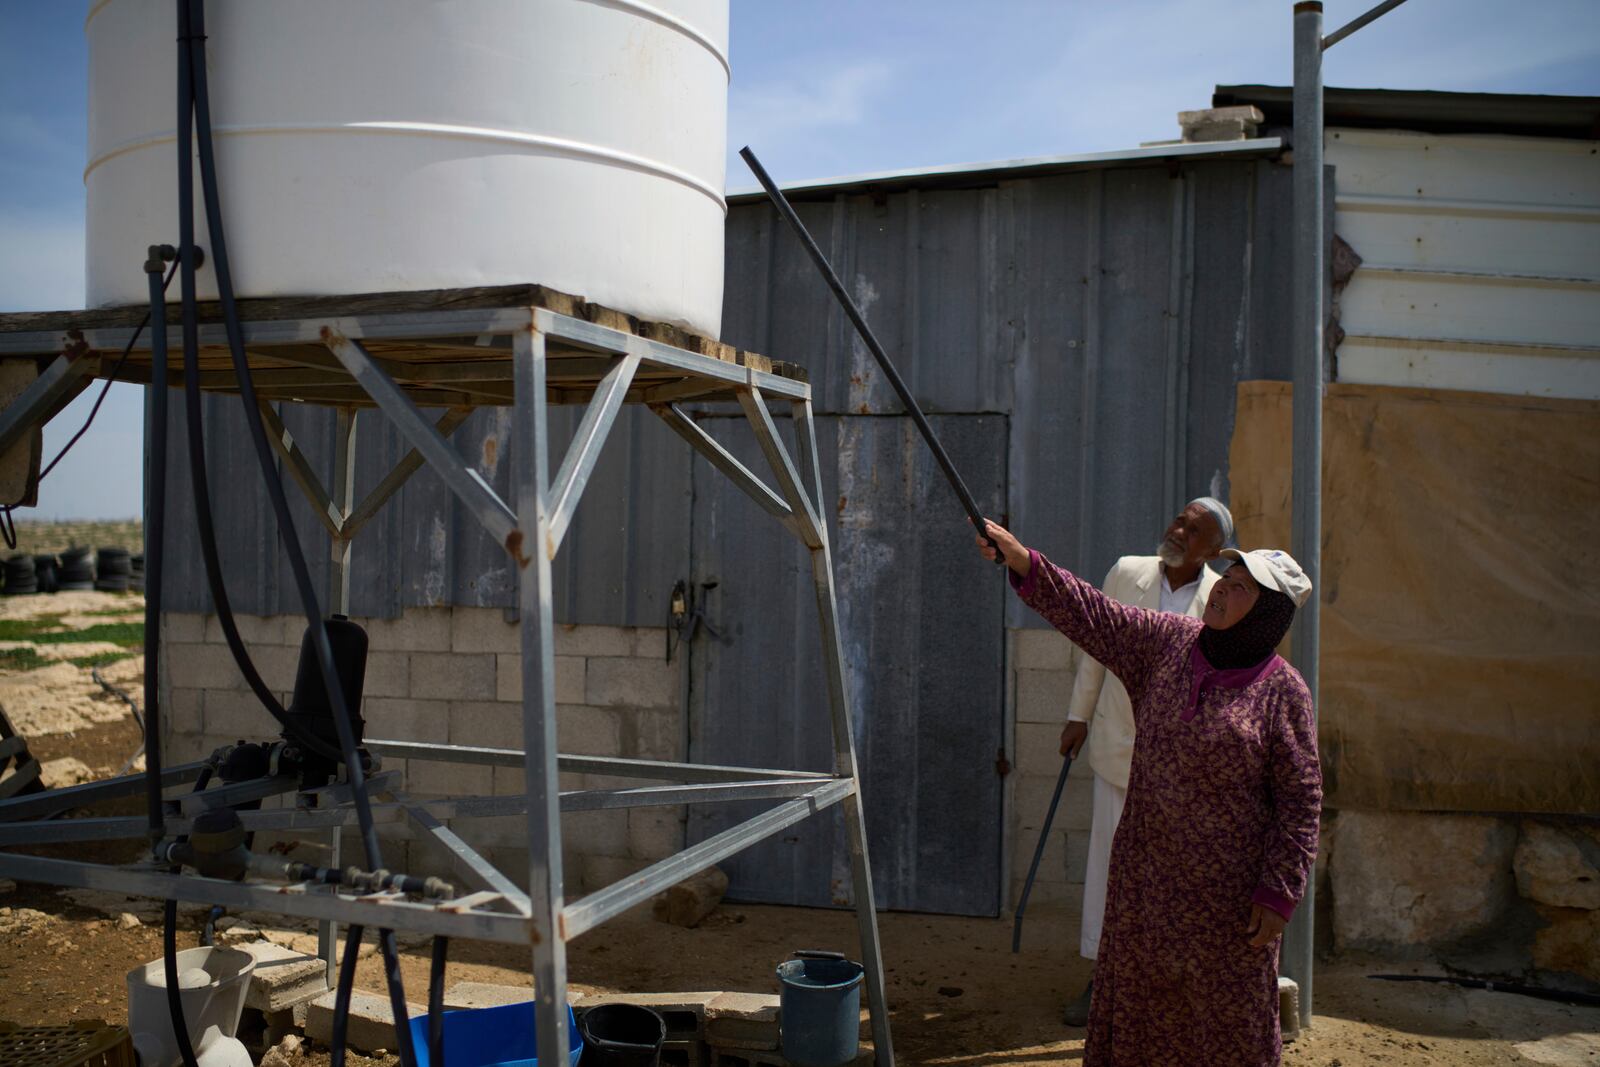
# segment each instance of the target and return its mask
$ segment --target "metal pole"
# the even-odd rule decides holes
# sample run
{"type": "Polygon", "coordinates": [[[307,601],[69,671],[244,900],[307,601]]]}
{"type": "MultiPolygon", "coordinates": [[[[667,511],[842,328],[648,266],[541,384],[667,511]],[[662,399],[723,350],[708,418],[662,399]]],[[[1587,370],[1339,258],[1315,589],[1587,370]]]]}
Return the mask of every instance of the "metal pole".
{"type": "Polygon", "coordinates": [[[1326,37],[1322,42],[1321,48],[1325,51],[1337,44],[1355,32],[1402,4],[1406,0],[1385,0],[1376,6],[1326,37]]]}
{"type": "MultiPolygon", "coordinates": [[[[1309,688],[1315,710],[1319,687],[1320,574],[1323,358],[1323,287],[1326,251],[1324,228],[1323,162],[1322,5],[1320,0],[1303,0],[1294,5],[1293,186],[1292,350],[1293,355],[1292,553],[1313,584],[1313,594],[1294,619],[1291,656],[1309,688]]],[[[1309,1026],[1312,1016],[1312,976],[1315,884],[1313,878],[1283,937],[1280,971],[1299,984],[1301,1025],[1309,1026]]]]}
{"type": "MultiPolygon", "coordinates": [[[[340,534],[331,537],[328,579],[328,609],[330,614],[349,615],[351,540],[343,535],[343,525],[353,506],[357,408],[342,407],[337,410],[335,434],[334,483],[331,499],[332,508],[338,513],[340,534]]],[[[319,957],[325,961],[330,986],[337,981],[338,924],[331,919],[319,922],[319,957]]],[[[342,864],[342,827],[336,827],[330,833],[328,866],[338,870],[342,864]]]]}

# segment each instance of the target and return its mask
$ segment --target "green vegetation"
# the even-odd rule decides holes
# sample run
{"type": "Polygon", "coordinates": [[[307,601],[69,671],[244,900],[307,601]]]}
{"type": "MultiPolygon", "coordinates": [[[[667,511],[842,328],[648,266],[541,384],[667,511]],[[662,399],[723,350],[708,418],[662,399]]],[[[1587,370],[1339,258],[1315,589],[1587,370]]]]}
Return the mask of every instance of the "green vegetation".
{"type": "Polygon", "coordinates": [[[47,614],[28,619],[0,619],[0,640],[38,640],[41,633],[58,630],[63,614],[47,614]]]}
{"type": "Polygon", "coordinates": [[[142,646],[144,641],[144,624],[140,622],[101,623],[79,630],[55,630],[22,638],[37,644],[53,644],[95,642],[109,642],[125,648],[142,646]]]}
{"type": "Polygon", "coordinates": [[[15,671],[25,671],[48,665],[50,661],[44,659],[32,648],[0,649],[0,670],[15,671]]]}
{"type": "Polygon", "coordinates": [[[128,652],[106,652],[94,655],[73,658],[68,661],[81,668],[89,668],[100,667],[134,657],[138,653],[128,652]]]}

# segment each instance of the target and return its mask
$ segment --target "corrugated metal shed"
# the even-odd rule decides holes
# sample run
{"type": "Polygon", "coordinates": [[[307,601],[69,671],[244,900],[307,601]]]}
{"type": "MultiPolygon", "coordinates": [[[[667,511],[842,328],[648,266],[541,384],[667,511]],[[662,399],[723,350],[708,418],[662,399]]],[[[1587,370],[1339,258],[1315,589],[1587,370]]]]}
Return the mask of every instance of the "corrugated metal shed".
{"type": "MultiPolygon", "coordinates": [[[[929,412],[1008,416],[1007,497],[1012,525],[1064,564],[1098,575],[1120,554],[1147,547],[1185,497],[1225,489],[1235,384],[1245,378],[1288,378],[1290,169],[1262,156],[1279,146],[1269,141],[1218,146],[1204,153],[1138,150],[1119,162],[1101,155],[1020,170],[973,166],[925,191],[907,174],[861,183],[809,187],[799,207],[929,412]]],[[[628,412],[589,486],[558,566],[557,616],[568,623],[661,624],[672,583],[690,573],[689,452],[646,413],[628,412]]],[[[898,413],[899,406],[800,250],[759,200],[733,204],[727,228],[726,341],[809,367],[820,414],[898,413]]],[[[459,511],[435,476],[424,469],[355,544],[352,612],[390,616],[413,604],[511,605],[514,598],[501,550],[459,511]]],[[[236,610],[258,613],[298,611],[235,400],[206,400],[213,489],[236,610]]],[[[186,507],[187,478],[177,475],[169,603],[172,611],[205,610],[209,601],[186,507]]],[[[509,415],[481,410],[453,438],[499,491],[510,493],[509,415]]],[[[358,437],[357,496],[404,453],[379,414],[364,414],[358,437]]],[[[331,468],[331,411],[285,411],[285,421],[323,468],[331,468]]],[[[325,558],[324,536],[302,506],[298,526],[313,558],[325,558]]],[[[1013,604],[1009,625],[1041,625],[1013,604]]]]}

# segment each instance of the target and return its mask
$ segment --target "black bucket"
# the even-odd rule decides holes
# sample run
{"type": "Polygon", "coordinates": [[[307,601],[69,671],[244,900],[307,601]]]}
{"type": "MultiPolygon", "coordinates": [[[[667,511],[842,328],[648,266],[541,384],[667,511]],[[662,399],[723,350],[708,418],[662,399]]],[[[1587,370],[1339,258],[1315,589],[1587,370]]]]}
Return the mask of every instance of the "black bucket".
{"type": "Polygon", "coordinates": [[[584,1052],[579,1067],[657,1067],[666,1033],[666,1024],[659,1014],[645,1007],[624,1003],[599,1005],[585,1013],[580,1022],[584,1043],[584,1052]]]}

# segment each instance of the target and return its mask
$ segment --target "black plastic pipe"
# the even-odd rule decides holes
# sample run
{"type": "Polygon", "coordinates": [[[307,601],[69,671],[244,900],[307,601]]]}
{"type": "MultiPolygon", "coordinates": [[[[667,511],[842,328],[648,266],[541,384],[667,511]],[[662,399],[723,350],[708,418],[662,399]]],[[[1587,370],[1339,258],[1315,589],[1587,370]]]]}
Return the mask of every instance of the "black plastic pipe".
{"type": "Polygon", "coordinates": [[[1063,763],[1028,872],[1014,918],[1011,950],[1013,954],[1020,952],[1021,936],[1025,910],[1043,854],[1047,845],[1049,832],[1072,764],[1072,757],[1064,757],[1063,763]]]}
{"type": "Polygon", "coordinates": [[[146,788],[151,846],[157,845],[164,835],[164,809],[161,783],[163,756],[160,729],[159,662],[164,546],[168,417],[167,376],[167,329],[160,249],[153,245],[145,265],[149,289],[151,333],[152,387],[149,395],[151,431],[146,506],[146,583],[144,671],[146,788]]]}
{"type": "Polygon", "coordinates": [[[428,1037],[429,1067],[443,1067],[444,1061],[443,1017],[443,1002],[448,946],[448,937],[437,936],[433,938],[430,972],[430,986],[428,1010],[428,1037]]]}
{"type": "Polygon", "coordinates": [[[826,282],[831,289],[925,440],[947,481],[960,501],[975,529],[998,551],[998,545],[986,535],[985,517],[904,381],[867,323],[863,314],[792,207],[747,145],[739,152],[781,215],[798,237],[826,282]]]}

